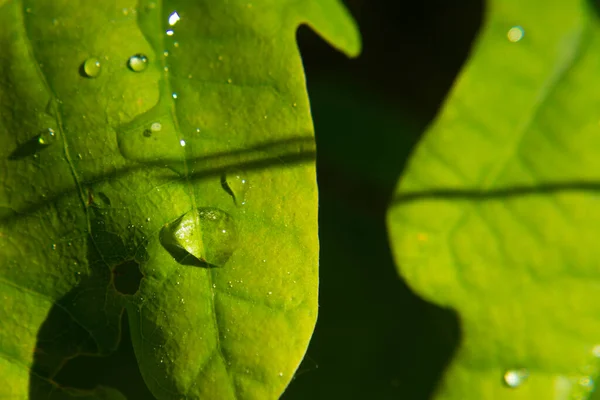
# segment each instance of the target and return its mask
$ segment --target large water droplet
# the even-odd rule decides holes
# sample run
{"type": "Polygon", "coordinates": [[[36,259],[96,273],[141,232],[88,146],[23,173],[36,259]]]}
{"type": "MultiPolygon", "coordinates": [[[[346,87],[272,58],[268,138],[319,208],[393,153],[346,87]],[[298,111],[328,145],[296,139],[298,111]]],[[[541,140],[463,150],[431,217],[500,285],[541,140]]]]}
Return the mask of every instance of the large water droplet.
{"type": "Polygon", "coordinates": [[[506,371],[503,376],[503,380],[506,386],[510,388],[514,388],[518,387],[525,382],[529,375],[527,370],[523,368],[518,369],[511,369],[506,371]]]}
{"type": "Polygon", "coordinates": [[[92,57],[84,61],[81,67],[84,76],[91,78],[95,78],[96,77],[100,74],[101,68],[101,64],[99,60],[99,59],[92,57]]]}
{"type": "Polygon", "coordinates": [[[169,25],[172,26],[174,25],[181,19],[177,11],[175,11],[171,13],[168,20],[169,25]]]}
{"type": "Polygon", "coordinates": [[[228,260],[237,246],[237,232],[233,218],[226,212],[217,208],[207,207],[205,208],[193,209],[162,228],[160,235],[160,240],[165,249],[181,264],[208,267],[222,267],[228,260]]]}
{"type": "Polygon", "coordinates": [[[131,56],[128,61],[128,66],[131,70],[135,72],[139,72],[143,71],[147,68],[148,62],[148,60],[146,56],[142,54],[136,54],[132,56],[131,56]]]}
{"type": "Polygon", "coordinates": [[[230,194],[231,194],[236,205],[241,205],[245,204],[245,196],[247,192],[249,187],[248,180],[243,172],[237,170],[233,170],[226,173],[221,179],[221,183],[224,189],[230,194]]]}

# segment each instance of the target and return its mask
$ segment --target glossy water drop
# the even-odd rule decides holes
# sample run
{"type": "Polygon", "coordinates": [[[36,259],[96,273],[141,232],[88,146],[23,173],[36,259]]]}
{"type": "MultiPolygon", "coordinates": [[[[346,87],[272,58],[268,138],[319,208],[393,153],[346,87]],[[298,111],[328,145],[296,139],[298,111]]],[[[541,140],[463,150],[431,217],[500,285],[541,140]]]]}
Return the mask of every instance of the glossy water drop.
{"type": "Polygon", "coordinates": [[[233,170],[228,172],[222,176],[221,181],[222,186],[233,198],[235,204],[239,206],[244,205],[246,200],[245,197],[249,187],[248,180],[243,172],[237,170],[233,170]]]}
{"type": "Polygon", "coordinates": [[[143,71],[147,68],[148,62],[148,60],[146,56],[142,54],[135,54],[128,59],[128,66],[131,70],[135,72],[139,72],[143,71]]]}
{"type": "Polygon", "coordinates": [[[173,36],[174,32],[172,29],[170,29],[166,31],[166,35],[169,36],[173,36]]]}
{"type": "Polygon", "coordinates": [[[151,125],[150,130],[153,132],[157,132],[161,131],[162,127],[162,124],[160,122],[156,122],[151,125]]]}
{"type": "Polygon", "coordinates": [[[51,250],[56,250],[57,246],[56,244],[52,244],[51,248],[53,249],[51,250]]]}
{"type": "Polygon", "coordinates": [[[529,375],[526,369],[520,368],[522,369],[511,369],[506,371],[503,376],[503,380],[506,386],[510,388],[517,388],[525,382],[529,375]]]}
{"type": "Polygon", "coordinates": [[[510,42],[519,42],[524,36],[524,29],[520,26],[515,26],[511,28],[510,28],[507,34],[507,37],[510,42]]]}
{"type": "Polygon", "coordinates": [[[100,73],[101,69],[101,65],[100,61],[96,58],[87,58],[89,59],[85,60],[82,66],[83,71],[84,75],[90,78],[94,78],[98,76],[100,73]]]}
{"type": "Polygon", "coordinates": [[[171,13],[168,20],[169,25],[172,26],[174,25],[181,19],[177,11],[175,11],[171,13]]]}
{"type": "Polygon", "coordinates": [[[172,93],[172,97],[173,99],[177,99],[178,97],[179,96],[175,93],[172,93]]]}
{"type": "Polygon", "coordinates": [[[193,209],[162,228],[160,235],[160,241],[164,248],[181,264],[209,267],[222,267],[229,259],[237,246],[238,237],[236,228],[233,218],[226,212],[217,208],[207,207],[193,209]]]}
{"type": "Polygon", "coordinates": [[[180,144],[183,148],[186,144],[185,140],[181,139],[183,140],[180,140],[180,144]]]}
{"type": "Polygon", "coordinates": [[[53,143],[57,140],[57,136],[54,130],[50,128],[48,128],[38,135],[37,140],[38,144],[43,146],[47,146],[53,143]]]}

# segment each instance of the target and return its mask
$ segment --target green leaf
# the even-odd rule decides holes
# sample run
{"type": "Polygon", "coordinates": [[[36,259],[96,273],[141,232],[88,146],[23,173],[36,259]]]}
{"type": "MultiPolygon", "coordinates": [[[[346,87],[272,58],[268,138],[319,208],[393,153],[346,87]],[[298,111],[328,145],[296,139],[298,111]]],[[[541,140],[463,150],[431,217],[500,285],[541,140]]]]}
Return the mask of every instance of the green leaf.
{"type": "MultiPolygon", "coordinates": [[[[278,397],[289,382],[306,350],[316,319],[318,278],[317,197],[314,164],[314,138],[301,61],[294,37],[298,24],[309,23],[346,54],[357,55],[360,45],[356,28],[339,1],[140,1],[90,2],[22,0],[0,2],[0,294],[4,300],[0,310],[0,397],[14,398],[63,396],[53,380],[67,359],[84,354],[107,355],[116,349],[120,339],[120,317],[126,309],[136,356],[145,383],[158,399],[203,398],[269,399],[278,397]]],[[[118,398],[110,389],[102,389],[98,396],[118,398]]]]}
{"type": "Polygon", "coordinates": [[[586,0],[552,4],[544,1],[497,0],[489,2],[485,23],[471,56],[441,112],[414,153],[399,184],[387,218],[390,238],[399,272],[416,292],[435,303],[458,310],[461,320],[462,342],[439,390],[438,399],[585,399],[593,388],[600,355],[600,308],[596,301],[599,287],[598,246],[600,167],[600,95],[597,88],[600,83],[600,25],[597,13],[586,0]]]}

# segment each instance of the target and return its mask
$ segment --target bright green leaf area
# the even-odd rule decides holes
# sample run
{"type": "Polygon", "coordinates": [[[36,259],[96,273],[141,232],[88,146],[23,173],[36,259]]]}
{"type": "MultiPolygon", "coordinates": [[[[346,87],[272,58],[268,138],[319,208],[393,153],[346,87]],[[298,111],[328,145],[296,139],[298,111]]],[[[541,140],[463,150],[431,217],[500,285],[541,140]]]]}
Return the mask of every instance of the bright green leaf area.
{"type": "Polygon", "coordinates": [[[53,380],[67,359],[84,354],[107,355],[116,349],[120,338],[120,317],[126,309],[134,348],[142,376],[156,399],[276,399],[287,386],[306,350],[317,317],[318,269],[317,203],[313,131],[300,56],[295,41],[296,27],[306,22],[340,50],[355,56],[360,46],[357,30],[339,0],[269,1],[65,1],[0,1],[0,297],[0,398],[62,398],[123,399],[122,395],[104,386],[88,392],[62,388],[53,380]]]}
{"type": "Polygon", "coordinates": [[[600,21],[589,1],[556,2],[509,0],[488,1],[485,22],[470,58],[442,110],[413,155],[401,179],[388,216],[390,239],[399,271],[416,293],[438,304],[458,310],[461,321],[462,343],[437,393],[437,399],[585,399],[593,389],[600,355],[600,307],[596,301],[600,288],[599,250],[600,190],[600,21]]]}

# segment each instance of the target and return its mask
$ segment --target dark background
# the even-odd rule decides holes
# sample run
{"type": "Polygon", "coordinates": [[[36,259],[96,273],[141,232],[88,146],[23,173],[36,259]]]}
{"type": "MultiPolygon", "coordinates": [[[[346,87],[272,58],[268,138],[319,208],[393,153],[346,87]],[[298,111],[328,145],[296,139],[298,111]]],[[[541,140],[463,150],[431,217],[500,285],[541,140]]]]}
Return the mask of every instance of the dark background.
{"type": "MultiPolygon", "coordinates": [[[[348,0],[347,4],[359,24],[363,38],[363,54],[357,59],[351,60],[335,51],[308,29],[300,28],[298,38],[305,66],[317,141],[317,172],[320,195],[320,305],[318,322],[307,355],[282,399],[428,399],[460,340],[459,322],[453,314],[425,302],[414,295],[397,275],[389,247],[385,224],[385,212],[394,187],[412,148],[436,114],[468,54],[481,23],[484,10],[483,0],[434,0],[420,1],[348,0]]],[[[137,371],[129,370],[135,362],[126,326],[119,351],[107,358],[78,357],[68,362],[56,379],[60,383],[81,388],[91,388],[98,384],[116,387],[131,400],[152,399],[137,371]]]]}

